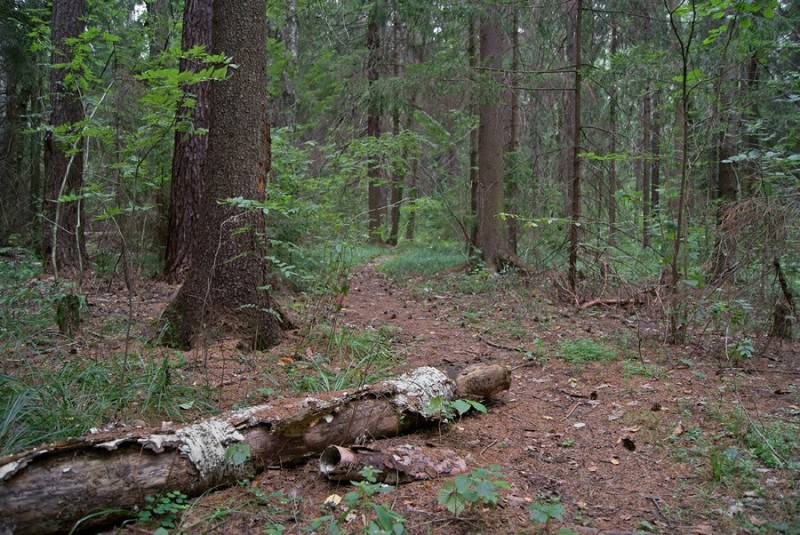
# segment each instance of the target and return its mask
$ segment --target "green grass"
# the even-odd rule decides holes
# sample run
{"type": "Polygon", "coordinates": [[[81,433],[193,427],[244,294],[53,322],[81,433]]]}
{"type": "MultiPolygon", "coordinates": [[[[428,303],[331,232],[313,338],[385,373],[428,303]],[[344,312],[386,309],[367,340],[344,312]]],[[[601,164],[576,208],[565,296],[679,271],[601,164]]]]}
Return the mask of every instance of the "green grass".
{"type": "Polygon", "coordinates": [[[31,252],[17,248],[0,249],[0,353],[14,353],[22,346],[27,346],[28,350],[40,343],[44,344],[48,342],[43,336],[43,330],[55,325],[55,316],[54,303],[62,294],[64,287],[59,288],[52,280],[41,280],[37,278],[41,273],[41,264],[31,252]]]}
{"type": "Polygon", "coordinates": [[[427,276],[435,274],[447,269],[461,265],[467,260],[463,250],[463,246],[453,243],[445,243],[434,246],[411,244],[398,248],[393,256],[380,265],[379,270],[392,277],[397,278],[412,275],[422,275],[427,276]]]}
{"type": "Polygon", "coordinates": [[[567,362],[573,364],[598,361],[603,362],[608,362],[617,360],[618,351],[604,342],[593,339],[581,339],[577,340],[563,340],[558,343],[558,352],[561,358],[567,362]]]}
{"type": "Polygon", "coordinates": [[[126,359],[116,355],[103,362],[62,362],[53,370],[42,370],[31,367],[23,377],[0,375],[0,456],[42,443],[83,434],[92,427],[115,421],[122,421],[167,419],[182,421],[196,417],[200,413],[214,412],[213,406],[208,403],[206,393],[202,388],[182,386],[175,381],[175,375],[180,372],[169,359],[149,360],[128,358],[128,368],[124,363],[126,359]]]}
{"type": "Polygon", "coordinates": [[[310,345],[319,348],[304,360],[286,369],[287,378],[293,389],[299,392],[315,392],[332,391],[356,388],[379,381],[391,375],[398,359],[391,347],[391,342],[386,329],[374,330],[354,331],[345,327],[338,328],[323,322],[310,334],[308,340],[310,345]]]}

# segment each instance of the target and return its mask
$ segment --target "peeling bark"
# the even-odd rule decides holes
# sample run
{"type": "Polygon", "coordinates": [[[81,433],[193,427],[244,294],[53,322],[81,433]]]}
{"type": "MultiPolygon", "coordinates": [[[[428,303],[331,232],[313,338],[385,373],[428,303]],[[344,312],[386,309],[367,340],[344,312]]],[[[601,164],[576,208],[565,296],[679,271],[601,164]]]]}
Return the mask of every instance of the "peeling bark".
{"type": "Polygon", "coordinates": [[[285,466],[297,463],[333,444],[350,445],[370,439],[392,437],[436,421],[437,415],[428,415],[425,410],[433,398],[440,396],[445,400],[482,397],[486,392],[498,392],[508,387],[510,374],[503,366],[484,367],[489,380],[478,380],[481,368],[470,368],[470,381],[452,380],[435,368],[423,367],[393,380],[352,392],[338,392],[325,397],[281,400],[281,406],[263,405],[237,411],[177,429],[152,433],[142,430],[96,434],[43,446],[33,450],[0,459],[0,533],[31,534],[67,532],[82,519],[81,528],[102,526],[130,516],[130,511],[148,495],[178,490],[190,495],[197,495],[219,485],[233,484],[240,478],[271,466],[285,466]],[[234,444],[247,445],[251,457],[241,465],[235,465],[225,452],[234,444]],[[111,511],[105,515],[86,516],[100,511],[111,511]]]}

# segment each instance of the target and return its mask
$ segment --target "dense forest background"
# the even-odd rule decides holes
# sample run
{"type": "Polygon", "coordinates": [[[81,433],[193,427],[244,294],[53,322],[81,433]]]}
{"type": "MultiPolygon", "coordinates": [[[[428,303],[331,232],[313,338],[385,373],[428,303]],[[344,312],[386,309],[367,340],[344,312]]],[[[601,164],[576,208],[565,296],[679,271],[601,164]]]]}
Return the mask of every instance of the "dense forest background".
{"type": "MultiPolygon", "coordinates": [[[[635,346],[643,376],[663,378],[680,367],[707,389],[714,373],[699,368],[702,357],[729,370],[752,367],[755,358],[795,348],[800,255],[800,3],[776,0],[544,0],[491,2],[400,0],[151,0],[0,0],[0,355],[0,455],[86,431],[99,422],[119,418],[186,420],[230,407],[226,366],[212,379],[213,360],[232,358],[225,340],[235,338],[236,359],[292,341],[276,364],[286,376],[268,388],[250,386],[238,403],[307,381],[305,390],[358,387],[384,376],[397,362],[391,336],[363,317],[359,333],[344,320],[348,306],[385,307],[383,317],[406,321],[405,330],[453,293],[472,302],[454,304],[447,321],[484,328],[480,336],[503,335],[488,346],[525,355],[525,367],[548,350],[567,356],[566,340],[620,329],[597,323],[558,333],[560,317],[594,322],[602,310],[635,330],[636,342],[621,334],[613,343],[620,354],[635,346]],[[400,287],[410,295],[399,311],[386,301],[400,287]],[[107,401],[88,400],[89,384],[105,391],[107,401]],[[366,274],[359,267],[376,258],[391,259],[366,274]],[[377,270],[395,285],[391,291],[370,278],[377,270]],[[445,286],[413,278],[438,273],[445,286]],[[682,348],[662,360],[662,347],[682,348]],[[62,407],[47,414],[36,406],[62,407]]],[[[774,429],[765,424],[743,451],[762,439],[796,478],[797,429],[783,421],[774,429]]],[[[731,448],[704,448],[705,459],[723,468],[731,448]]],[[[768,389],[764,395],[798,394],[795,384],[768,389]]],[[[678,440],[685,428],[673,424],[659,440],[678,440]]],[[[797,507],[774,513],[797,523],[797,507]]],[[[609,367],[596,372],[610,381],[622,373],[609,367]]],[[[472,351],[454,338],[449,349],[472,351]]]]}
{"type": "MultiPolygon", "coordinates": [[[[260,207],[267,215],[266,237],[275,267],[299,264],[300,247],[335,242],[448,243],[480,255],[491,270],[526,265],[535,270],[564,270],[564,288],[580,302],[591,285],[663,278],[677,291],[719,281],[750,282],[751,302],[790,299],[778,280],[797,281],[797,224],[797,7],[790,2],[716,0],[701,2],[585,2],[477,4],[401,2],[267,2],[268,112],[272,165],[260,207]]],[[[197,215],[208,113],[208,80],[224,78],[238,58],[210,56],[211,2],[55,2],[3,2],[2,7],[2,190],[0,243],[38,250],[50,271],[116,270],[121,250],[132,273],[180,281],[187,266],[191,224],[197,215]],[[63,228],[64,244],[53,248],[53,226],[63,228]]],[[[685,314],[674,311],[672,334],[676,336],[685,314]]],[[[669,306],[682,306],[678,295],[669,306]]]]}

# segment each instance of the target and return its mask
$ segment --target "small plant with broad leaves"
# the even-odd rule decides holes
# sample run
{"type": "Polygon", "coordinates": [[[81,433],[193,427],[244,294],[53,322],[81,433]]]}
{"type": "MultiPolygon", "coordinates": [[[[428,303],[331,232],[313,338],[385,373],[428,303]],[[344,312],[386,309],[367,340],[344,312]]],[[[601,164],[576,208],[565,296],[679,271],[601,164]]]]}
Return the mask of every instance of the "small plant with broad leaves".
{"type": "MultiPolygon", "coordinates": [[[[378,482],[377,477],[382,471],[371,467],[366,467],[359,472],[366,481],[352,481],[355,490],[349,492],[340,500],[345,506],[341,513],[337,514],[330,513],[314,519],[309,526],[302,528],[304,532],[316,533],[325,528],[330,535],[338,535],[352,531],[343,529],[343,525],[350,521],[356,516],[361,517],[365,509],[372,509],[374,516],[368,523],[364,532],[370,535],[402,535],[408,533],[404,525],[406,520],[402,515],[381,504],[375,502],[374,497],[382,493],[392,492],[394,487],[378,482]]],[[[325,507],[337,507],[338,500],[326,502],[325,507]]]]}
{"type": "Polygon", "coordinates": [[[499,489],[512,489],[497,465],[492,465],[489,469],[481,468],[475,469],[468,475],[462,475],[444,483],[438,495],[438,503],[444,506],[457,517],[468,507],[473,507],[477,504],[494,505],[498,504],[500,496],[499,489]]]}
{"type": "MultiPolygon", "coordinates": [[[[550,522],[554,520],[561,521],[566,510],[558,497],[551,497],[544,500],[536,502],[528,506],[529,518],[534,522],[538,524],[544,524],[545,531],[549,531],[550,522]]],[[[559,535],[566,535],[574,532],[574,531],[563,528],[558,531],[559,535]]]]}
{"type": "Polygon", "coordinates": [[[425,415],[429,417],[437,417],[446,423],[461,417],[471,410],[475,410],[483,414],[487,414],[488,410],[483,404],[477,401],[464,399],[451,400],[446,400],[441,396],[435,396],[430,401],[424,410],[425,415]]]}
{"type": "Polygon", "coordinates": [[[137,520],[140,522],[158,521],[160,525],[153,533],[156,535],[167,535],[167,529],[172,529],[176,527],[176,521],[180,513],[189,507],[188,499],[187,495],[177,490],[166,493],[145,497],[146,505],[138,514],[137,520]]]}

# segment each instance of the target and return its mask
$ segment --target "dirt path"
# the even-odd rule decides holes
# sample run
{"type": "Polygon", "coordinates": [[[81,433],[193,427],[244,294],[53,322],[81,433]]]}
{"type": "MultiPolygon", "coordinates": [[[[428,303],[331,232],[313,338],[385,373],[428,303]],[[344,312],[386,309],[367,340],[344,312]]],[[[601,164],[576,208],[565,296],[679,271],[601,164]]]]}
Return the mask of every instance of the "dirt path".
{"type": "MultiPolygon", "coordinates": [[[[501,491],[498,505],[469,507],[457,518],[436,502],[442,481],[415,482],[374,498],[404,516],[410,533],[540,533],[545,527],[530,520],[529,505],[564,507],[563,518],[547,528],[564,527],[579,533],[741,533],[774,531],[769,522],[800,530],[797,472],[779,463],[767,465],[757,453],[768,448],[748,429],[751,422],[779,421],[796,430],[800,402],[797,359],[788,358],[798,345],[772,349],[771,359],[755,358],[748,373],[724,368],[723,362],[692,347],[674,348],[661,345],[657,326],[625,310],[597,309],[575,313],[549,300],[547,287],[489,277],[473,292],[465,275],[391,282],[369,265],[354,272],[338,321],[352,331],[385,330],[392,338],[392,349],[404,357],[397,371],[428,364],[453,373],[469,363],[501,363],[513,369],[511,389],[489,404],[487,415],[470,415],[450,424],[379,444],[413,443],[450,448],[466,458],[470,469],[496,467],[512,489],[501,491]]],[[[255,492],[245,486],[214,492],[195,503],[180,525],[185,533],[256,533],[278,524],[291,533],[308,526],[313,519],[332,512],[323,504],[329,495],[348,493],[352,488],[323,480],[313,459],[300,468],[266,471],[252,481],[255,492]]],[[[291,343],[268,354],[245,359],[226,352],[204,356],[220,379],[228,378],[223,399],[228,405],[248,401],[244,397],[264,385],[264,374],[289,352],[291,343]]],[[[357,515],[341,522],[344,532],[357,532],[363,519],[357,515]]],[[[781,461],[799,462],[795,445],[781,449],[781,461]]]]}

